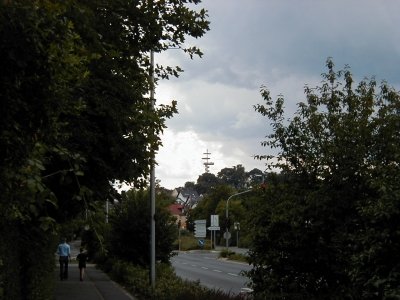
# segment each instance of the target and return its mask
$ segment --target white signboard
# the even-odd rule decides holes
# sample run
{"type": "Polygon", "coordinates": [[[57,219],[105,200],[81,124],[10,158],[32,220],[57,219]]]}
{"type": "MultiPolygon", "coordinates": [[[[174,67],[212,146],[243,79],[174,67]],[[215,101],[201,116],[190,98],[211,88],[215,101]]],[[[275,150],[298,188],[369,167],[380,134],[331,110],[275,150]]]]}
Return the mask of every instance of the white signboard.
{"type": "Polygon", "coordinates": [[[211,227],[218,227],[219,225],[219,215],[211,215],[211,227]]]}
{"type": "Polygon", "coordinates": [[[220,229],[220,227],[218,226],[211,226],[207,228],[208,230],[213,231],[219,231],[220,229]]]}
{"type": "Polygon", "coordinates": [[[195,237],[199,238],[203,238],[206,237],[206,220],[196,220],[194,221],[195,225],[195,237]]]}

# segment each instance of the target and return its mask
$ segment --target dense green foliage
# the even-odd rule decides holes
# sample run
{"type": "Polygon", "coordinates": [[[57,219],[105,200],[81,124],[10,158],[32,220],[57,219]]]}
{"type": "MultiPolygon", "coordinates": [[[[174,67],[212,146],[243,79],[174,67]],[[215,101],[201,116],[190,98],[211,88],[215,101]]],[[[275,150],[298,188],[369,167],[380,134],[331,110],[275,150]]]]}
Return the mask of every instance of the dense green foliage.
{"type": "Polygon", "coordinates": [[[222,185],[226,185],[239,190],[261,183],[264,175],[262,171],[256,168],[248,172],[247,173],[242,165],[238,165],[236,166],[223,168],[215,175],[211,173],[204,173],[198,177],[196,182],[185,182],[185,188],[192,188],[200,194],[207,194],[211,192],[213,188],[222,185]]]}
{"type": "Polygon", "coordinates": [[[242,165],[238,165],[231,168],[224,168],[219,171],[217,175],[221,182],[221,183],[226,184],[232,186],[236,189],[242,189],[246,187],[247,173],[246,175],[245,169],[242,165]]]}
{"type": "MultiPolygon", "coordinates": [[[[120,204],[114,204],[110,217],[110,233],[107,242],[109,250],[108,255],[141,266],[150,266],[150,245],[149,241],[150,233],[150,207],[149,196],[147,192],[131,190],[123,194],[120,204]]],[[[166,206],[162,204],[162,201],[157,201],[156,214],[155,216],[156,220],[156,260],[167,264],[172,254],[173,244],[177,238],[178,232],[175,218],[171,216],[166,206]]]]}
{"type": "Polygon", "coordinates": [[[194,187],[199,194],[205,194],[209,192],[212,188],[216,186],[220,183],[218,179],[214,174],[210,173],[203,173],[203,174],[199,176],[197,181],[194,187]]]}
{"type": "Polygon", "coordinates": [[[280,168],[282,173],[269,180],[268,186],[253,215],[254,236],[249,261],[255,266],[250,272],[256,299],[398,299],[400,295],[400,258],[398,250],[400,246],[400,188],[399,183],[400,168],[400,94],[384,82],[379,87],[374,80],[363,80],[356,87],[349,69],[335,72],[332,60],[327,60],[328,73],[323,75],[324,80],[320,87],[305,89],[307,102],[299,104],[296,115],[287,121],[284,115],[284,102],[282,97],[273,102],[267,89],[261,89],[265,104],[256,106],[256,110],[271,121],[272,132],[263,144],[279,151],[276,156],[264,156],[271,168],[280,168]]]}
{"type": "MultiPolygon", "coordinates": [[[[45,285],[46,274],[51,274],[59,225],[81,216],[97,205],[115,197],[114,181],[131,182],[137,187],[144,186],[155,153],[161,144],[159,135],[165,127],[165,120],[176,112],[176,105],[153,107],[148,95],[151,88],[149,51],[162,52],[170,47],[179,48],[191,57],[202,54],[196,47],[185,46],[186,37],[200,37],[209,29],[205,10],[196,11],[189,8],[190,3],[199,4],[198,0],[188,1],[173,0],[161,1],[40,1],[14,0],[0,2],[0,101],[0,154],[2,158],[0,165],[0,236],[4,236],[0,249],[0,299],[44,299],[52,297],[45,285]],[[47,260],[39,264],[31,257],[40,257],[47,260]]],[[[159,79],[178,75],[182,69],[156,65],[155,74],[159,79]]]]}

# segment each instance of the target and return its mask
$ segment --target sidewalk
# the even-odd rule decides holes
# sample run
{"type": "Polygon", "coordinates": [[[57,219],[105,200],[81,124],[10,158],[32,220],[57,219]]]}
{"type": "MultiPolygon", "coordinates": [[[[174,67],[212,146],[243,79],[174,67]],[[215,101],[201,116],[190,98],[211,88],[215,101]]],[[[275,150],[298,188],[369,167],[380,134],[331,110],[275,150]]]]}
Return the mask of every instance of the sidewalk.
{"type": "Polygon", "coordinates": [[[56,283],[55,290],[55,299],[58,300],[133,300],[135,299],[114,282],[103,272],[98,269],[92,264],[87,264],[84,281],[79,281],[79,269],[77,264],[74,259],[78,252],[77,247],[79,248],[79,243],[76,241],[70,243],[72,255],[72,263],[69,264],[69,279],[61,281],[59,279],[59,271],[58,260],[57,262],[57,266],[55,270],[56,283]]]}

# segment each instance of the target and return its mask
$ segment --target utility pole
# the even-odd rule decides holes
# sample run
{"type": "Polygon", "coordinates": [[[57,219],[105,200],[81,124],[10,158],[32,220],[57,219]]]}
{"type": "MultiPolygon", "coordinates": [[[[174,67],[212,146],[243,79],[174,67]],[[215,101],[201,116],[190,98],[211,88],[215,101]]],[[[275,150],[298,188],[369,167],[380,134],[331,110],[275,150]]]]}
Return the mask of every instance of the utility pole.
{"type": "MultiPolygon", "coordinates": [[[[156,270],[155,269],[156,251],[155,247],[156,243],[155,230],[155,153],[154,149],[150,149],[151,153],[150,180],[150,220],[151,224],[150,241],[150,280],[153,290],[155,287],[156,270]]],[[[152,49],[150,52],[150,98],[151,104],[153,111],[155,108],[155,96],[154,98],[155,91],[154,68],[154,52],[152,49]]],[[[168,48],[171,49],[176,49],[174,48],[168,48]]]]}
{"type": "MultiPolygon", "coordinates": [[[[155,276],[156,278],[155,271],[155,154],[153,149],[150,149],[151,153],[150,180],[150,215],[151,221],[150,219],[151,224],[150,241],[150,278],[151,286],[154,290],[155,286],[155,276]]],[[[155,90],[154,75],[154,53],[151,49],[150,56],[150,85],[151,83],[150,92],[150,98],[152,109],[154,110],[155,103],[154,94],[155,90]]]]}

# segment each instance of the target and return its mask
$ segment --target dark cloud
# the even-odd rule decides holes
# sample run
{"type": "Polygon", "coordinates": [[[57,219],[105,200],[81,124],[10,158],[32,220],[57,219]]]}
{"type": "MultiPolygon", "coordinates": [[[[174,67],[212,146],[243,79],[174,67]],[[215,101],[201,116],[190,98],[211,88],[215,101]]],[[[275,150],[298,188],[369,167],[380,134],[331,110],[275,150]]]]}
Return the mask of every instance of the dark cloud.
{"type": "Polygon", "coordinates": [[[268,76],[273,69],[278,69],[285,73],[319,74],[327,57],[333,57],[340,67],[348,64],[364,75],[370,74],[398,82],[395,67],[400,61],[400,39],[398,11],[400,11],[400,2],[394,1],[296,1],[266,1],[248,0],[245,5],[242,1],[221,1],[207,0],[202,3],[209,11],[211,22],[211,30],[198,44],[204,48],[205,54],[202,63],[185,62],[185,66],[190,78],[201,77],[213,82],[229,83],[246,87],[253,87],[255,83],[254,77],[268,76]]]}
{"type": "MultiPolygon", "coordinates": [[[[332,57],[338,70],[348,64],[357,80],[373,76],[379,81],[385,79],[400,90],[400,76],[398,69],[400,62],[400,19],[398,15],[400,8],[400,1],[348,0],[325,1],[315,0],[292,1],[288,0],[204,0],[201,5],[210,11],[211,29],[203,38],[192,42],[204,51],[204,58],[190,60],[173,51],[168,52],[166,61],[173,61],[172,65],[181,65],[185,70],[180,79],[160,84],[160,97],[167,94],[178,101],[179,115],[168,121],[169,130],[177,135],[181,132],[189,132],[196,133],[192,143],[199,147],[211,147],[221,164],[241,164],[250,167],[263,165],[263,162],[254,161],[250,156],[269,150],[260,147],[260,143],[270,131],[269,122],[254,112],[253,105],[262,101],[259,91],[261,85],[267,85],[273,98],[282,93],[286,100],[286,111],[289,118],[295,111],[297,102],[304,100],[303,88],[306,83],[312,86],[320,84],[321,79],[320,74],[326,71],[325,62],[328,57],[332,57]]],[[[170,168],[164,166],[170,163],[187,165],[186,160],[194,161],[188,149],[188,158],[181,155],[175,159],[168,158],[165,162],[160,161],[161,168],[169,171],[169,175],[165,174],[159,176],[172,177],[170,168]]],[[[182,185],[186,181],[183,177],[194,178],[198,176],[189,170],[187,172],[181,171],[174,180],[182,180],[182,185]]]]}

